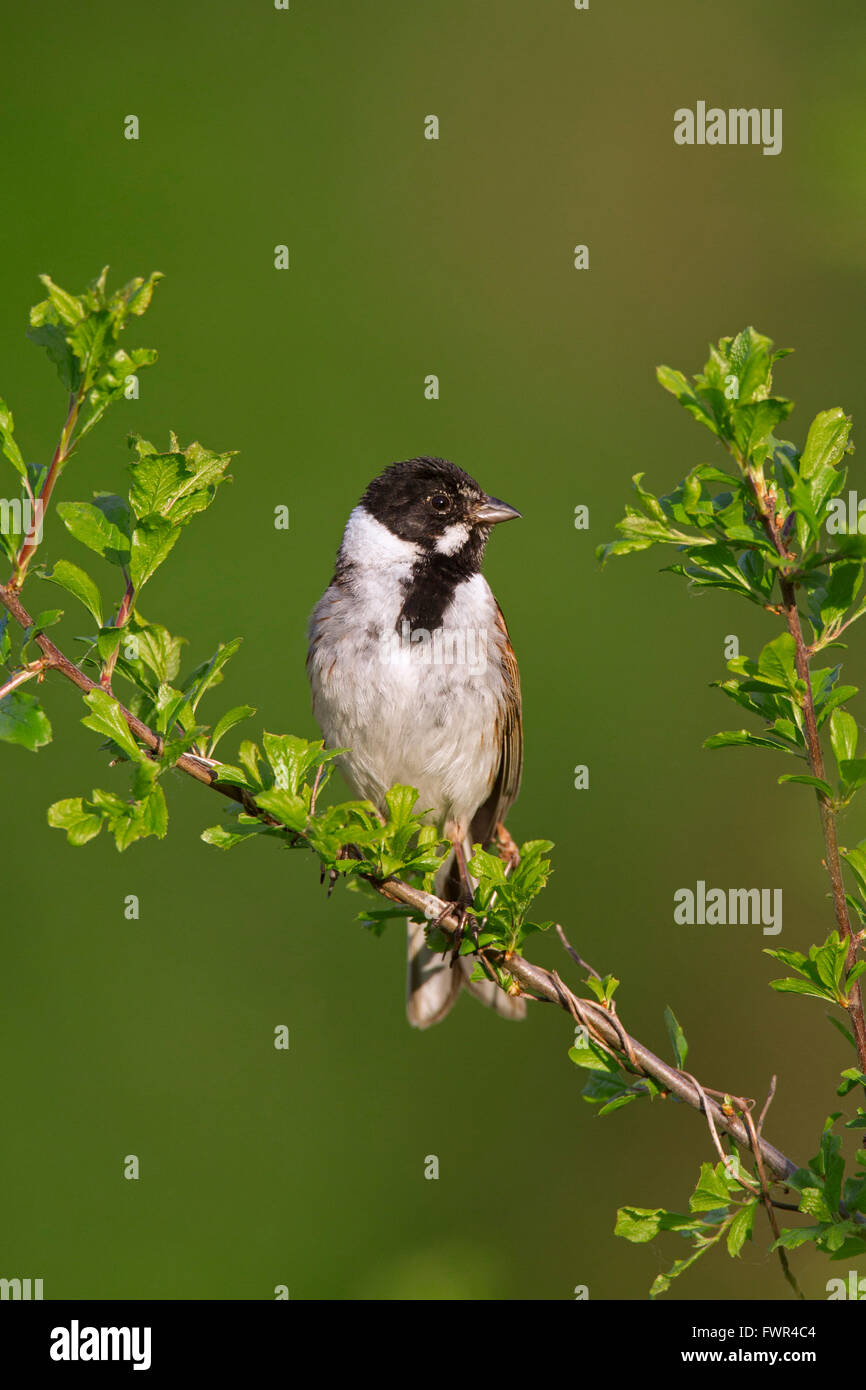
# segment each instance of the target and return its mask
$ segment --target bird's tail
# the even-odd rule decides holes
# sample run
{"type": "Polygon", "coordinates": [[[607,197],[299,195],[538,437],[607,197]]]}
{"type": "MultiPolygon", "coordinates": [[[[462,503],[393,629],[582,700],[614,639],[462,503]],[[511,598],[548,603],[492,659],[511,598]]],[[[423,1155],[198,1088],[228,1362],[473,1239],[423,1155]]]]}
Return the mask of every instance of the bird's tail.
{"type": "MultiPolygon", "coordinates": [[[[410,1024],[420,1029],[425,1029],[441,1021],[451,1009],[463,987],[487,1006],[508,1019],[522,1019],[527,1011],[523,998],[507,995],[491,980],[473,981],[469,979],[476,963],[474,955],[460,957],[452,964],[452,954],[434,953],[427,948],[424,923],[408,921],[407,1013],[410,1024]]],[[[438,897],[449,902],[466,902],[466,894],[453,850],[447,857],[437,873],[434,890],[438,897]]],[[[468,839],[464,845],[466,860],[471,857],[472,847],[468,839]]]]}

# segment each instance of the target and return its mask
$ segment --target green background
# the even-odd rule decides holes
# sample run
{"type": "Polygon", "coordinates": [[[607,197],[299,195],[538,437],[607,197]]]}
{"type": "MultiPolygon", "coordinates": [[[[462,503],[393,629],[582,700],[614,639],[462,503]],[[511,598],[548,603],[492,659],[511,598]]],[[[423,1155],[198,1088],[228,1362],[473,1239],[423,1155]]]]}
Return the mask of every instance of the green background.
{"type": "MultiPolygon", "coordinates": [[[[697,370],[710,340],[750,323],[798,352],[779,367],[776,385],[798,403],[787,433],[800,442],[814,411],[839,404],[863,417],[862,332],[866,293],[863,55],[866,19],[861,3],[593,3],[582,13],[567,0],[314,3],[89,4],[84,11],[54,1],[4,19],[0,392],[13,408],[26,458],[49,456],[64,418],[63,389],[23,330],[43,270],[75,292],[110,262],[112,284],[156,268],[168,277],[128,341],[158,347],[161,363],[141,376],[141,400],[116,405],[63,477],[64,498],[123,486],[126,430],[239,450],[232,484],[191,528],[147,593],[144,614],[189,637],[190,666],[233,635],[246,638],[209,710],[257,704],[256,728],[315,736],[303,666],[306,617],[327,582],[346,515],[371,476],[392,460],[427,452],[451,457],[525,516],[493,537],[485,568],[508,618],[525,688],[526,773],[512,832],[556,840],[555,875],[542,903],[589,961],[621,978],[620,1015],[642,1040],[666,1052],[663,1006],[672,1005],[691,1041],[689,1065],[705,1084],[759,1097],[779,1074],[766,1134],[801,1161],[812,1155],[847,1050],[812,1002],[772,994],[766,944],[804,948],[830,927],[812,794],[774,780],[785,768],[757,751],[702,752],[702,738],[731,724],[731,708],[708,684],[724,675],[723,638],[734,632],[750,654],[777,632],[767,617],[724,595],[692,596],[652,552],[598,569],[593,547],[610,537],[638,469],[663,493],[694,463],[716,460],[712,441],[654,383],[656,362],[697,370]],[[701,877],[711,885],[784,887],[784,934],[770,943],[755,927],[675,927],[672,893],[701,877]],[[675,147],[672,112],[697,103],[784,108],[784,149],[675,147]],[[575,764],[590,765],[590,790],[573,789],[575,764]],[[572,268],[574,244],[589,245],[590,269],[572,268]],[[291,270],[273,269],[276,244],[289,244],[291,270]],[[291,508],[290,531],[273,529],[276,505],[291,508]],[[428,113],[442,122],[438,143],[422,138],[428,113]],[[441,399],[424,400],[426,374],[440,376],[441,399]],[[578,503],[590,506],[590,531],[572,525],[578,503]],[[140,117],[140,140],[123,139],[128,113],[140,117]]],[[[38,755],[2,749],[2,1276],[43,1277],[46,1297],[266,1298],[285,1283],[293,1298],[570,1298],[581,1283],[594,1299],[639,1298],[685,1246],[632,1247],[612,1236],[618,1204],[681,1207],[711,1149],[702,1120],[667,1100],[598,1119],[566,1054],[571,1030],[559,1011],[536,1006],[523,1026],[508,1026],[465,998],[443,1026],[418,1036],[403,1018],[403,927],[375,941],[354,921],[359,902],[340,890],[327,901],[313,860],[261,842],[222,855],[197,837],[222,814],[219,799],[173,773],[169,838],[118,855],[106,837],[78,851],[45,824],[50,801],[124,783],[106,766],[74,690],[53,677],[43,690],[57,740],[38,755]],[[292,1030],[288,1054],[271,1045],[279,1023],[292,1030]],[[124,921],[124,897],[140,896],[140,921],[124,921]],[[121,1176],[128,1153],[140,1157],[139,1182],[121,1176]],[[440,1180],[423,1178],[428,1154],[439,1156],[440,1180]]],[[[762,1232],[737,1263],[713,1253],[671,1297],[784,1297],[786,1290],[762,1232]]],[[[802,1252],[795,1263],[810,1298],[842,1269],[802,1252]]],[[[90,561],[53,520],[43,557],[90,561]]],[[[530,955],[577,978],[554,939],[534,938],[530,955]]],[[[70,651],[87,623],[69,600],[60,639],[70,651]]],[[[59,594],[33,579],[24,592],[32,609],[55,605],[59,594]]],[[[842,825],[843,844],[863,838],[862,807],[842,825]]],[[[855,628],[850,675],[864,675],[862,632],[855,628]]]]}

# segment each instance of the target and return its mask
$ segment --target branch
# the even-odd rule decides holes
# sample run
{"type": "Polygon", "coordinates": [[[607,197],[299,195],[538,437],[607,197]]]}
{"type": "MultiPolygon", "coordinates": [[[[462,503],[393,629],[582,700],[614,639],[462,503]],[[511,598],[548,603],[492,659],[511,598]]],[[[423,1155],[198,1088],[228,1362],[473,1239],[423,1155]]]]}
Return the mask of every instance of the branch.
{"type": "Polygon", "coordinates": [[[15,672],[0,688],[0,701],[21,685],[34,678],[41,677],[48,664],[43,660],[27,666],[15,672]]]}
{"type": "MultiPolygon", "coordinates": [[[[80,393],[70,395],[67,417],[58,443],[38,498],[41,509],[43,522],[54,487],[72,451],[70,444],[83,397],[80,393]]],[[[15,571],[11,584],[14,589],[21,589],[30,560],[38,545],[38,540],[25,540],[19,553],[15,565],[15,571]]]]}
{"type": "MultiPolygon", "coordinates": [[[[666,1063],[625,1031],[612,1010],[573,993],[556,974],[514,953],[488,947],[478,952],[481,960],[508,973],[520,991],[539,1000],[553,1003],[577,1019],[595,1041],[616,1055],[630,1071],[649,1076],[665,1090],[699,1113],[704,1113],[716,1128],[725,1132],[743,1149],[760,1155],[768,1170],[783,1182],[798,1166],[769,1142],[751,1133],[740,1117],[720,1107],[696,1081],[666,1063]]],[[[381,880],[365,876],[373,889],[391,902],[407,906],[429,921],[434,921],[446,934],[459,938],[464,926],[453,913],[453,906],[433,895],[392,877],[381,880]]],[[[225,797],[241,804],[247,813],[274,827],[281,823],[260,809],[245,788],[217,781],[221,764],[183,753],[173,766],[225,797]]],[[[54,669],[84,693],[101,688],[42,633],[33,638],[44,654],[44,667],[54,669]]],[[[132,734],[157,756],[162,752],[163,739],[111,696],[132,734]]],[[[0,602],[23,629],[32,626],[32,620],[11,586],[0,585],[0,602]]]]}
{"type": "MultiPolygon", "coordinates": [[[[183,754],[176,761],[175,766],[203,784],[213,787],[223,795],[242,804],[249,814],[266,819],[244,788],[227,784],[217,785],[218,766],[190,754],[183,754]]],[[[85,694],[103,688],[76,665],[42,632],[33,637],[45,657],[44,668],[56,670],[85,694]]],[[[163,737],[153,731],[117,700],[112,694],[119,711],[133,734],[151,751],[159,755],[163,746],[163,737]]],[[[13,587],[0,584],[0,602],[22,628],[32,627],[33,620],[21,603],[13,587]]]]}
{"type": "MultiPolygon", "coordinates": [[[[650,1077],[688,1106],[711,1117],[717,1128],[727,1132],[745,1151],[753,1148],[749,1132],[738,1116],[726,1114],[718,1104],[707,1097],[703,1088],[661,1059],[623,1029],[621,1023],[610,1011],[594,1001],[577,996],[553,973],[513,953],[487,948],[478,953],[491,964],[507,971],[523,990],[572,1014],[603,1047],[634,1064],[632,1068],[650,1077]]],[[[442,915],[447,906],[436,897],[399,880],[388,879],[372,884],[377,890],[392,901],[408,906],[453,934],[459,930],[458,919],[449,913],[442,915]]],[[[759,1138],[759,1149],[768,1168],[782,1180],[794,1172],[797,1166],[774,1146],[759,1138]]]]}
{"type": "MultiPolygon", "coordinates": [[[[135,598],[135,590],[131,580],[127,576],[127,586],[116,617],[113,626],[117,629],[123,628],[127,623],[135,598]]],[[[112,679],[119,650],[119,644],[113,650],[106,661],[101,676],[100,685],[112,695],[112,679]]]]}
{"type": "MultiPolygon", "coordinates": [[[[810,674],[811,649],[806,644],[802,631],[794,580],[782,569],[779,573],[783,617],[795,645],[795,665],[798,677],[804,684],[803,708],[808,766],[812,775],[825,781],[825,770],[816,717],[810,674]]],[[[849,919],[836,826],[836,813],[830,799],[816,788],[825,847],[824,863],[830,879],[835,915],[841,937],[847,942],[846,966],[849,973],[858,959],[858,942],[849,919]]],[[[764,478],[739,459],[752,488],[757,511],[767,535],[782,560],[792,560],[776,520],[776,497],[772,486],[768,491],[764,478]]],[[[860,1071],[866,1074],[866,1023],[861,985],[858,980],[852,990],[849,1014],[855,1039],[860,1071]]]]}

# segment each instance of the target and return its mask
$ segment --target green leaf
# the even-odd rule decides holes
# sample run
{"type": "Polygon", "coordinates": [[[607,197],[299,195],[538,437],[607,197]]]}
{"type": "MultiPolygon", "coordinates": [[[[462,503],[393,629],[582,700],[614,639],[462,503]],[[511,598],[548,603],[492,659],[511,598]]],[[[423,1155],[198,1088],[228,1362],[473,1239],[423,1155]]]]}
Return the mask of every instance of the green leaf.
{"type": "MultiPolygon", "coordinates": [[[[344,749],[324,749],[323,741],[310,742],[292,735],[276,735],[265,733],[263,739],[265,754],[273,772],[275,789],[296,793],[302,781],[312,772],[336,758],[344,749]]],[[[239,757],[244,764],[245,753],[243,744],[239,757]]],[[[395,793],[400,789],[392,789],[395,793]]]]}
{"type": "Polygon", "coordinates": [[[615,1230],[615,1234],[633,1243],[648,1243],[663,1231],[689,1232],[700,1231],[703,1225],[702,1219],[693,1215],[670,1212],[664,1209],[645,1209],[628,1207],[618,1209],[615,1230]]]}
{"type": "Polygon", "coordinates": [[[663,388],[673,394],[685,409],[718,436],[719,431],[712,411],[704,401],[699,397],[682,372],[665,366],[659,366],[656,370],[657,379],[663,388]]]}
{"type": "MultiPolygon", "coordinates": [[[[163,687],[169,687],[179,672],[182,647],[187,639],[174,636],[160,625],[147,622],[136,608],[125,631],[129,640],[125,646],[130,652],[129,656],[122,652],[117,667],[139,687],[155,695],[163,687]]],[[[182,702],[183,695],[176,692],[182,702]]]]}
{"type": "Polygon", "coordinates": [[[646,513],[667,527],[669,518],[656,496],[642,487],[642,480],[646,473],[640,472],[633,475],[632,480],[634,488],[646,513]]]}
{"type": "Polygon", "coordinates": [[[153,517],[139,523],[132,532],[129,574],[134,587],[138,592],[150,578],[167,557],[180,535],[180,530],[169,521],[158,517],[153,517]]]}
{"type": "Polygon", "coordinates": [[[703,748],[712,749],[730,746],[751,746],[772,749],[776,751],[795,754],[795,750],[776,740],[756,735],[746,730],[742,729],[733,731],[722,731],[710,737],[704,741],[703,748]]]}
{"type": "Polygon", "coordinates": [[[123,566],[128,565],[130,550],[130,541],[121,528],[111,520],[99,506],[89,503],[64,502],[57,505],[57,513],[73,537],[112,564],[123,566]]]}
{"type": "Polygon", "coordinates": [[[746,1239],[752,1239],[753,1225],[758,1204],[757,1199],[742,1206],[735,1216],[728,1230],[727,1239],[728,1254],[733,1258],[738,1257],[746,1239]]]}
{"type": "Polygon", "coordinates": [[[97,652],[104,663],[114,656],[126,632],[125,628],[110,627],[101,628],[96,638],[97,652]]]}
{"type": "Polygon", "coordinates": [[[107,266],[81,296],[74,296],[59,287],[47,276],[40,277],[48,290],[48,298],[31,309],[29,338],[46,348],[65,386],[81,399],[77,439],[83,438],[102,415],[110,403],[122,396],[126,376],[155,360],[156,353],[148,349],[134,349],[128,352],[118,346],[118,338],[131,314],[139,316],[147,306],[159,274],[153,273],[147,282],[138,277],[109,296],[106,292],[107,266]]]}
{"type": "Polygon", "coordinates": [[[12,413],[4,400],[0,399],[0,448],[22,479],[27,480],[27,469],[20,451],[14,437],[14,422],[12,413]]]}
{"type": "Polygon", "coordinates": [[[723,339],[718,343],[721,355],[727,354],[730,367],[739,377],[739,391],[737,399],[740,404],[765,400],[769,396],[772,386],[773,365],[779,359],[789,354],[791,349],[774,349],[772,340],[750,326],[743,330],[733,339],[723,339]]]}
{"type": "Polygon", "coordinates": [[[849,761],[855,758],[858,740],[858,727],[856,721],[851,715],[837,708],[830,717],[830,738],[834,756],[838,765],[843,761],[849,761]]]}
{"type": "Polygon", "coordinates": [[[230,452],[218,454],[194,442],[181,451],[172,435],[172,450],[166,454],[159,454],[151,443],[137,436],[131,436],[130,441],[137,451],[138,459],[131,464],[132,478],[130,497],[134,511],[139,518],[159,515],[177,525],[183,525],[195,514],[207,508],[213,500],[218,486],[229,480],[226,471],[234,454],[230,452]]]}
{"type": "Polygon", "coordinates": [[[813,787],[822,793],[827,799],[832,799],[833,795],[833,789],[825,780],[809,775],[792,774],[794,775],[783,775],[778,778],[778,783],[799,783],[813,787]]]}
{"type": "Polygon", "coordinates": [[[805,980],[800,980],[792,978],[777,979],[770,982],[770,987],[778,992],[785,992],[811,996],[835,1002],[835,993],[831,990],[805,980]]]}
{"type": "Polygon", "coordinates": [[[87,809],[81,796],[55,802],[48,809],[48,822],[50,826],[64,830],[71,845],[81,846],[99,834],[103,825],[103,816],[93,810],[87,809]]]}
{"type": "Polygon", "coordinates": [[[185,681],[183,688],[187,696],[191,709],[195,712],[201,699],[206,691],[222,682],[222,669],[237,652],[242,642],[243,638],[237,638],[225,643],[221,643],[212,657],[197,667],[185,681]]]}
{"type": "Polygon", "coordinates": [[[628,540],[623,540],[601,544],[596,548],[595,556],[603,567],[609,558],[628,554],[647,549],[653,545],[654,541],[649,538],[633,538],[628,540]]]}
{"type": "Polygon", "coordinates": [[[50,320],[69,327],[77,323],[86,315],[83,300],[72,295],[55,284],[49,275],[42,273],[39,277],[41,283],[48,289],[49,299],[31,310],[31,323],[37,324],[46,321],[50,316],[50,320]]]}
{"type": "Polygon", "coordinates": [[[833,931],[821,946],[814,945],[810,947],[808,956],[796,951],[783,948],[766,949],[765,953],[793,968],[803,979],[799,981],[788,979],[772,982],[772,987],[780,992],[808,994],[838,1003],[842,1002],[841,983],[846,964],[847,948],[839,933],[833,931]]]}
{"type": "Polygon", "coordinates": [[[764,647],[758,658],[758,670],[759,674],[776,682],[791,691],[796,690],[797,676],[795,666],[795,640],[789,633],[784,633],[764,647]]]}
{"type": "Polygon", "coordinates": [[[220,741],[229,730],[245,719],[253,717],[257,713],[256,708],[248,705],[241,705],[230,710],[221,717],[214,728],[210,743],[209,753],[210,757],[220,741]]]}
{"type": "Polygon", "coordinates": [[[237,844],[255,837],[266,831],[267,827],[261,824],[240,827],[233,829],[220,824],[207,828],[201,835],[201,839],[209,845],[222,849],[228,849],[237,844]]]}
{"type": "Polygon", "coordinates": [[[773,1250],[780,1248],[795,1249],[807,1243],[818,1241],[825,1229],[823,1225],[793,1229],[783,1229],[771,1248],[773,1250]]]}
{"type": "Polygon", "coordinates": [[[818,414],[812,422],[800,460],[799,470],[801,477],[810,478],[828,466],[835,466],[841,461],[848,447],[851,422],[842,409],[837,407],[818,414]]]}
{"type": "MultiPolygon", "coordinates": [[[[711,546],[711,539],[688,534],[653,516],[646,516],[628,507],[625,515],[615,528],[631,541],[637,540],[646,544],[661,543],[695,546],[711,546]]],[[[610,546],[604,548],[611,553],[624,553],[621,551],[613,551],[610,546]]]]}
{"type": "Polygon", "coordinates": [[[863,582],[863,570],[862,561],[836,563],[831,568],[829,580],[825,587],[816,594],[819,604],[821,628],[827,628],[840,621],[853,604],[863,582]]]}
{"type": "Polygon", "coordinates": [[[81,720],[84,725],[110,739],[135,762],[143,759],[145,755],[139,747],[120,711],[118,704],[106,691],[96,689],[83,696],[92,713],[81,720]]]}
{"type": "Polygon", "coordinates": [[[845,785],[846,793],[856,790],[866,784],[866,759],[843,759],[839,764],[840,775],[845,785]]]}
{"type": "Polygon", "coordinates": [[[306,828],[309,812],[307,799],[297,792],[284,788],[274,788],[256,794],[256,804],[275,818],[283,825],[296,832],[303,832],[306,828]]]}
{"type": "Polygon", "coordinates": [[[56,368],[62,384],[71,393],[77,393],[81,380],[80,370],[74,353],[62,328],[55,324],[45,323],[32,327],[27,332],[28,339],[38,346],[44,347],[49,359],[56,368]]]}
{"type": "Polygon", "coordinates": [[[242,740],[238,755],[238,760],[249,780],[249,784],[254,788],[263,787],[262,779],[258,768],[262,758],[261,752],[256,744],[249,740],[242,740]]]}
{"type": "Polygon", "coordinates": [[[665,1023],[678,1068],[682,1070],[689,1050],[685,1034],[669,1005],[665,1010],[665,1023]]]}
{"type": "Polygon", "coordinates": [[[180,496],[189,477],[189,470],[182,455],[176,452],[163,455],[152,452],[152,446],[134,436],[130,441],[139,448],[139,461],[131,466],[132,480],[130,491],[130,501],[136,516],[141,519],[151,514],[167,515],[173,501],[180,496]]]}
{"type": "Polygon", "coordinates": [[[65,560],[57,560],[51,573],[40,572],[40,578],[56,584],[77,598],[92,615],[99,627],[103,627],[103,618],[101,597],[95,582],[79,567],[65,560]]]}
{"type": "Polygon", "coordinates": [[[598,979],[591,975],[587,977],[585,982],[599,1001],[607,1007],[621,982],[613,976],[609,974],[602,979],[598,979]]]}
{"type": "Polygon", "coordinates": [[[793,402],[782,397],[772,397],[763,400],[738,405],[732,413],[734,426],[734,435],[743,454],[748,457],[755,457],[763,444],[768,440],[776,426],[789,415],[793,407],[793,402]]]}
{"type": "Polygon", "coordinates": [[[32,642],[47,629],[57,624],[63,615],[63,610],[53,609],[55,610],[42,610],[24,631],[19,656],[22,664],[29,659],[29,648],[32,642]]]}
{"type": "Polygon", "coordinates": [[[856,1052],[856,1042],[852,1031],[830,1014],[824,1014],[827,1020],[841,1035],[850,1045],[856,1052]]]}
{"type": "Polygon", "coordinates": [[[853,686],[836,686],[821,701],[820,708],[816,708],[818,729],[822,728],[827,719],[835,708],[846,702],[858,693],[858,688],[853,686]]]}
{"type": "Polygon", "coordinates": [[[569,1049],[568,1057],[577,1065],[591,1071],[604,1072],[616,1077],[626,1084],[625,1079],[615,1058],[592,1039],[587,1037],[580,1047],[576,1045],[569,1049]]]}
{"type": "Polygon", "coordinates": [[[167,834],[168,814],[164,793],[162,787],[156,783],[151,791],[143,800],[141,804],[141,810],[143,833],[162,839],[167,834]]]}
{"type": "Polygon", "coordinates": [[[0,699],[0,740],[21,746],[34,753],[53,739],[51,725],[38,699],[29,693],[17,689],[0,699]]]}
{"type": "Polygon", "coordinates": [[[853,872],[862,891],[866,894],[866,839],[851,850],[841,848],[840,853],[853,872]]]}
{"type": "Polygon", "coordinates": [[[400,785],[396,785],[386,792],[385,796],[390,824],[395,827],[401,827],[406,825],[412,820],[414,807],[417,799],[417,792],[414,788],[400,785]]]}
{"type": "Polygon", "coordinates": [[[737,1190],[737,1184],[730,1179],[724,1169],[724,1165],[721,1162],[714,1166],[706,1162],[701,1165],[699,1181],[689,1203],[691,1211],[715,1211],[728,1206],[732,1189],[737,1190]]]}

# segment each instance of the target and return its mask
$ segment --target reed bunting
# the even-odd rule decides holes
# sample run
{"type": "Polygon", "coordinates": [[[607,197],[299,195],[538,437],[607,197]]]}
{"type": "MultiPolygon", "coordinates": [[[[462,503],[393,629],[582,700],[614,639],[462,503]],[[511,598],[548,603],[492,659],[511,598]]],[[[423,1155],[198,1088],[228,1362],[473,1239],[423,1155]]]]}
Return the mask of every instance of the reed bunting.
{"type": "MultiPolygon", "coordinates": [[[[347,522],[331,582],[310,620],[307,667],[313,695],[313,711],[328,747],[349,748],[338,762],[354,793],[384,810],[384,793],[397,782],[418,789],[417,807],[453,846],[436,877],[437,896],[462,904],[471,903],[473,887],[466,866],[474,843],[497,843],[507,854],[515,851],[503,822],[520,789],[523,746],[519,672],[502,613],[480,567],[492,525],[520,516],[514,508],[486,494],[470,476],[447,460],[423,457],[393,464],[370,484],[347,522]]],[[[426,949],[424,923],[408,923],[408,1020],[421,1029],[442,1020],[463,986],[502,1015],[516,1019],[525,1013],[524,1000],[504,994],[491,981],[471,982],[472,957],[448,961],[426,949]]]]}

